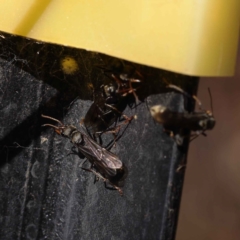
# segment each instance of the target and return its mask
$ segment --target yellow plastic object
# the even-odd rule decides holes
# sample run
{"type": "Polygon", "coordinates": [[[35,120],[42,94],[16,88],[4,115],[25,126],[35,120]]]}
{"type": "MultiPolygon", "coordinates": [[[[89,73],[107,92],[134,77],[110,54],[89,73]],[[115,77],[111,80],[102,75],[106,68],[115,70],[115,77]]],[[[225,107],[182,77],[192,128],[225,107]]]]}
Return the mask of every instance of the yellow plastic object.
{"type": "Polygon", "coordinates": [[[108,54],[117,57],[168,70],[191,75],[204,76],[226,76],[233,75],[237,50],[240,16],[240,0],[65,0],[7,0],[0,3],[0,30],[44,41],[91,50],[108,54]]]}

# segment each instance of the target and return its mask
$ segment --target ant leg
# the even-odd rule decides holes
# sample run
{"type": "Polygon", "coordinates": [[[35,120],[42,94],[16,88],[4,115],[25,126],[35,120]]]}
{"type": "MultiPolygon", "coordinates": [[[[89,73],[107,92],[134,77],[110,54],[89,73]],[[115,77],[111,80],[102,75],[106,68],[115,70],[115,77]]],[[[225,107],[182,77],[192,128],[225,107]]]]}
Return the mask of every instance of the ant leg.
{"type": "Polygon", "coordinates": [[[110,181],[102,176],[101,174],[92,169],[83,168],[82,166],[82,169],[86,171],[91,172],[100,179],[102,179],[106,185],[106,183],[107,183],[111,185],[117,190],[118,190],[119,194],[121,195],[123,194],[123,190],[122,192],[121,188],[118,187],[110,181]]]}
{"type": "Polygon", "coordinates": [[[208,135],[203,131],[199,131],[201,132],[194,132],[196,133],[192,135],[190,141],[190,142],[197,138],[199,135],[202,135],[206,137],[208,135]]]}
{"type": "Polygon", "coordinates": [[[104,182],[105,186],[105,188],[112,190],[114,189],[112,188],[108,187],[107,184],[108,183],[112,186],[113,186],[115,190],[117,190],[122,197],[123,193],[122,189],[118,187],[109,181],[108,182],[104,182]]]}
{"type": "Polygon", "coordinates": [[[105,107],[106,106],[113,110],[125,118],[126,122],[131,122],[133,120],[134,116],[129,117],[124,114],[121,112],[116,108],[110,105],[105,103],[105,107]]]}
{"type": "MultiPolygon", "coordinates": [[[[85,159],[81,165],[82,166],[87,162],[87,159],[85,159]]],[[[81,167],[81,168],[82,168],[83,167],[81,167]]]]}
{"type": "Polygon", "coordinates": [[[174,138],[175,135],[173,131],[171,130],[169,130],[165,128],[164,127],[163,131],[168,134],[171,138],[174,138]]]}
{"type": "Polygon", "coordinates": [[[118,91],[119,93],[122,83],[122,81],[117,78],[114,74],[111,74],[111,76],[116,82],[118,86],[118,91]]]}
{"type": "Polygon", "coordinates": [[[181,146],[183,144],[183,140],[185,136],[184,136],[179,133],[175,134],[174,131],[170,130],[164,128],[163,131],[167,133],[173,140],[174,138],[174,140],[177,144],[177,145],[181,146]]]}
{"type": "Polygon", "coordinates": [[[139,99],[136,93],[136,90],[132,88],[132,82],[139,82],[139,80],[135,79],[130,79],[130,83],[128,84],[130,84],[130,88],[134,96],[136,103],[139,103],[139,99]]]}
{"type": "Polygon", "coordinates": [[[186,168],[187,165],[186,164],[182,164],[181,166],[180,164],[176,170],[176,172],[180,172],[182,169],[186,168]]]}
{"type": "Polygon", "coordinates": [[[115,135],[118,134],[118,133],[120,129],[119,124],[118,126],[111,128],[110,128],[107,130],[103,132],[99,131],[101,132],[97,132],[95,133],[100,135],[103,133],[111,133],[115,135]]]}
{"type": "Polygon", "coordinates": [[[92,169],[90,168],[91,169],[87,168],[81,167],[83,170],[94,173],[95,177],[94,181],[94,185],[100,178],[104,180],[104,178],[99,174],[92,169]]]}
{"type": "Polygon", "coordinates": [[[202,104],[200,100],[198,99],[196,95],[192,95],[192,96],[185,91],[181,88],[177,86],[172,84],[168,84],[167,87],[168,88],[174,89],[175,90],[181,93],[189,98],[193,98],[198,105],[199,105],[199,109],[202,110],[202,104]]]}
{"type": "Polygon", "coordinates": [[[117,137],[118,134],[120,130],[121,126],[127,124],[127,125],[131,123],[131,121],[136,117],[134,116],[129,117],[124,114],[121,112],[116,108],[110,105],[106,104],[105,105],[116,112],[124,118],[125,120],[124,122],[120,123],[117,125],[115,125],[113,129],[109,129],[111,133],[112,132],[114,136],[114,144],[115,144],[117,137]]]}
{"type": "Polygon", "coordinates": [[[198,137],[199,137],[199,133],[194,133],[196,134],[191,135],[189,142],[190,142],[194,140],[198,137]]]}
{"type": "Polygon", "coordinates": [[[133,88],[132,85],[133,82],[139,82],[137,83],[142,82],[139,79],[129,78],[128,77],[123,75],[124,74],[120,75],[120,77],[121,79],[129,82],[129,88],[126,88],[121,90],[122,84],[121,80],[119,80],[113,73],[112,75],[113,79],[117,82],[118,88],[118,92],[123,94],[121,95],[124,96],[125,96],[131,93],[133,94],[135,99],[138,104],[139,100],[139,99],[136,93],[136,89],[133,88]]]}

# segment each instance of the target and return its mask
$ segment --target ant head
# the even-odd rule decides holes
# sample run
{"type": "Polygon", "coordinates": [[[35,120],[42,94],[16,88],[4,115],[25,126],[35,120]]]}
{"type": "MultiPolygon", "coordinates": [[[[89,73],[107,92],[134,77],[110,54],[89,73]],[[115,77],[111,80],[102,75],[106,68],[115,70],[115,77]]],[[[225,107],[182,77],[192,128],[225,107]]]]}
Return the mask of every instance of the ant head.
{"type": "Polygon", "coordinates": [[[216,122],[214,117],[213,116],[211,111],[206,111],[206,115],[205,118],[199,121],[199,125],[201,126],[204,131],[213,129],[215,125],[216,122]]]}
{"type": "Polygon", "coordinates": [[[76,127],[75,127],[71,125],[66,125],[68,126],[64,126],[58,127],[57,131],[55,128],[55,130],[56,132],[61,135],[68,138],[71,136],[72,132],[76,130],[76,127]]]}
{"type": "Polygon", "coordinates": [[[77,129],[74,126],[70,125],[66,126],[60,121],[56,119],[49,116],[44,115],[40,115],[44,118],[50,119],[60,124],[60,126],[56,126],[51,124],[45,124],[41,126],[48,126],[54,128],[54,129],[56,133],[65,137],[70,137],[72,132],[77,129]]]}
{"type": "Polygon", "coordinates": [[[117,91],[116,85],[115,87],[111,82],[110,84],[106,85],[103,86],[103,90],[106,97],[109,98],[115,95],[117,91]]]}

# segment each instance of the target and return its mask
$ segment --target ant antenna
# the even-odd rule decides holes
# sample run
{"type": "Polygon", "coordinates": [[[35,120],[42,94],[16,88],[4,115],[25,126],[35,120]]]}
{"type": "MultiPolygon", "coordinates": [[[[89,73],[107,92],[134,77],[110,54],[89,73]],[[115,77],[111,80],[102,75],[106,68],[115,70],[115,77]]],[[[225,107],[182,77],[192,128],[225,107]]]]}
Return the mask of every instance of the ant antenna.
{"type": "MultiPolygon", "coordinates": [[[[53,121],[58,122],[61,126],[65,126],[64,125],[61,121],[56,119],[49,116],[43,115],[42,113],[41,117],[53,120],[53,121]]],[[[45,125],[46,127],[46,124],[45,125]]]]}
{"type": "Polygon", "coordinates": [[[202,104],[200,100],[198,100],[200,99],[196,97],[198,96],[193,95],[192,97],[195,101],[195,103],[196,101],[199,106],[199,109],[202,110],[202,104]]]}
{"type": "Polygon", "coordinates": [[[170,84],[165,78],[162,78],[163,82],[167,85],[171,85],[170,84]]]}
{"type": "Polygon", "coordinates": [[[59,130],[60,127],[54,126],[56,125],[49,124],[45,124],[41,126],[44,126],[42,127],[48,126],[54,128],[55,130],[59,130]]]}
{"type": "Polygon", "coordinates": [[[213,114],[213,102],[211,92],[209,86],[208,89],[209,94],[210,98],[211,108],[211,110],[213,114]]]}
{"type": "Polygon", "coordinates": [[[202,110],[202,104],[198,97],[194,95],[191,96],[191,95],[186,92],[181,88],[177,86],[172,84],[169,84],[165,87],[170,88],[176,91],[181,93],[187,97],[189,98],[193,98],[198,105],[199,105],[199,109],[202,110]]]}

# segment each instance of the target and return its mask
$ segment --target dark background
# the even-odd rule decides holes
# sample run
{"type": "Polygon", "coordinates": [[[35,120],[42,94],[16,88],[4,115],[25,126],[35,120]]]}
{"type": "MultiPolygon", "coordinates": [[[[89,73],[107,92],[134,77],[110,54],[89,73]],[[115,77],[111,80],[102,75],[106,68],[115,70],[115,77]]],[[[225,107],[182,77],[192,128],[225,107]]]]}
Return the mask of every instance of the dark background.
{"type": "Polygon", "coordinates": [[[214,129],[210,132],[206,138],[200,137],[190,144],[188,159],[188,164],[186,172],[182,198],[179,221],[176,240],[225,240],[227,239],[236,240],[240,239],[240,230],[239,226],[240,220],[240,193],[239,189],[240,183],[240,176],[239,172],[240,166],[240,156],[239,154],[240,140],[240,51],[238,51],[238,58],[234,77],[201,78],[199,85],[198,96],[202,101],[205,108],[210,110],[210,102],[207,88],[210,87],[213,98],[214,115],[217,121],[214,129]]]}

